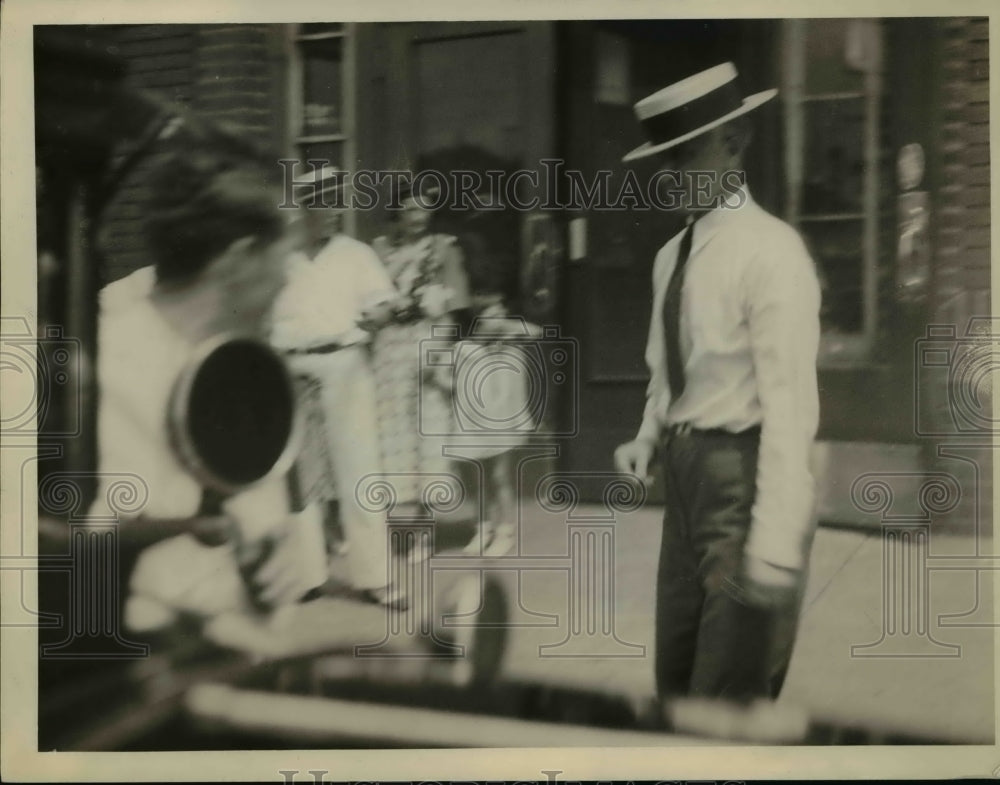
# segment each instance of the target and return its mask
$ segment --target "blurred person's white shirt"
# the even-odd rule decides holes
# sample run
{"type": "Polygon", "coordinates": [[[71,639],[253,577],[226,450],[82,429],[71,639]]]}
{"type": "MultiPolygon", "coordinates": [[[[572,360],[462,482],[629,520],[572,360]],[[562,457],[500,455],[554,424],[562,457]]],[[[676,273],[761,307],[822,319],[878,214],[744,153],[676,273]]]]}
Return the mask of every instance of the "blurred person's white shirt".
{"type": "MultiPolygon", "coordinates": [[[[169,325],[138,287],[130,291],[129,300],[112,299],[110,308],[102,307],[98,336],[99,348],[98,491],[90,511],[92,518],[114,517],[116,507],[152,518],[182,518],[196,515],[202,502],[202,487],[177,458],[170,442],[167,413],[174,383],[191,358],[196,348],[169,325]],[[128,483],[136,484],[147,502],[138,510],[128,499],[128,483]]],[[[180,611],[205,616],[248,609],[248,595],[240,576],[233,544],[209,547],[187,533],[158,542],[142,550],[131,576],[125,622],[134,629],[153,629],[169,623],[180,611]]],[[[254,540],[288,524],[290,512],[285,478],[277,478],[231,497],[224,504],[224,510],[234,518],[244,538],[254,540]]],[[[317,587],[327,579],[319,517],[315,510],[308,510],[296,519],[290,547],[302,548],[303,582],[317,587]]],[[[142,525],[141,519],[127,525],[142,525]]],[[[124,286],[116,291],[124,297],[124,286]]]]}
{"type": "Polygon", "coordinates": [[[278,349],[306,348],[332,342],[346,345],[368,342],[370,334],[356,325],[363,309],[394,298],[395,289],[379,257],[370,246],[343,234],[336,234],[311,261],[304,253],[294,253],[288,262],[288,282],[275,304],[273,315],[271,342],[278,349]]]}
{"type": "Polygon", "coordinates": [[[135,303],[151,293],[156,281],[155,266],[150,265],[138,269],[125,276],[106,285],[99,291],[99,304],[101,313],[110,312],[135,303]]]}
{"type": "Polygon", "coordinates": [[[306,349],[338,344],[334,350],[289,355],[290,368],[319,381],[327,453],[332,465],[332,487],[340,503],[339,512],[347,542],[347,561],[353,586],[363,590],[382,589],[388,585],[387,558],[387,531],[385,515],[361,504],[356,491],[363,477],[382,474],[376,388],[367,345],[372,335],[356,324],[365,309],[394,298],[396,292],[380,258],[371,247],[344,234],[336,234],[312,260],[303,253],[292,254],[288,262],[288,280],[275,305],[272,317],[271,345],[280,350],[306,349]]]}

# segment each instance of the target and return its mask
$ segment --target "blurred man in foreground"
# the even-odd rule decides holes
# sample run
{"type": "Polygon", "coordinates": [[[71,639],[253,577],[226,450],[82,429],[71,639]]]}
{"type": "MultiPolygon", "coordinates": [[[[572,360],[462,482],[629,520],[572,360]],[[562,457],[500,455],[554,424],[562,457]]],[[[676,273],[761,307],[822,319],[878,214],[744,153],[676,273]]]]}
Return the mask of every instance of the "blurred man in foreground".
{"type": "Polygon", "coordinates": [[[166,627],[183,615],[207,618],[226,613],[248,611],[260,603],[273,607],[295,602],[326,580],[325,563],[309,557],[323,537],[318,526],[293,517],[284,477],[232,496],[219,507],[205,504],[205,490],[177,456],[168,425],[171,396],[176,381],[205,340],[229,333],[266,337],[272,303],[284,283],[284,261],[290,249],[268,163],[235,146],[175,146],[151,176],[152,199],[144,233],[154,261],[155,282],[134,288],[102,311],[99,327],[99,488],[91,515],[107,516],[115,505],[116,482],[123,473],[135,476],[149,496],[144,507],[119,522],[124,542],[145,544],[132,573],[124,620],[132,630],[149,632],[166,627]],[[270,556],[245,581],[240,570],[248,545],[256,550],[265,542],[270,556]]]}

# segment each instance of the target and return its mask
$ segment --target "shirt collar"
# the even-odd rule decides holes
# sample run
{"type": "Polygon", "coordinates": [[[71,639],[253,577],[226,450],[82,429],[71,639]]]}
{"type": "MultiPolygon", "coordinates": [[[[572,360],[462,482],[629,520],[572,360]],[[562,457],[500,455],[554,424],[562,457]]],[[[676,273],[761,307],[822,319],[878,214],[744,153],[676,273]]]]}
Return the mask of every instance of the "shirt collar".
{"type": "Polygon", "coordinates": [[[697,249],[705,244],[716,231],[728,222],[739,216],[742,212],[755,204],[749,190],[748,186],[744,183],[741,187],[728,195],[721,205],[700,215],[694,222],[691,252],[694,253],[697,249]]]}

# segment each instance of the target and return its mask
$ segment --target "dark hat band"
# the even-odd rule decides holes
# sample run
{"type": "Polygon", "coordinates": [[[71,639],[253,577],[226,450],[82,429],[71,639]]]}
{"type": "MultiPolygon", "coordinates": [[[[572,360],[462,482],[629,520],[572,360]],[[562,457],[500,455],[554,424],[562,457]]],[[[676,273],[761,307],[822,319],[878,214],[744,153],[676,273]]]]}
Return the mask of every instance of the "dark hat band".
{"type": "Polygon", "coordinates": [[[741,108],[743,101],[734,81],[730,81],[700,97],[671,110],[657,114],[639,121],[652,146],[663,144],[679,138],[719,119],[724,116],[741,108]]]}

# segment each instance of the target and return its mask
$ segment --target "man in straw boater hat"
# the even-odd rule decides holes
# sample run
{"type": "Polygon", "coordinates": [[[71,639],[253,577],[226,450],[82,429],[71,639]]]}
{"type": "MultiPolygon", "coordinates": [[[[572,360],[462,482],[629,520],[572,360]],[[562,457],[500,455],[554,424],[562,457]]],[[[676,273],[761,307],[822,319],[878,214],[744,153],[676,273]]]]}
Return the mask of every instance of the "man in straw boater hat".
{"type": "Polygon", "coordinates": [[[287,354],[292,370],[319,381],[326,443],[334,487],[346,541],[346,557],[351,584],[369,600],[399,607],[406,601],[395,587],[389,585],[388,532],[384,515],[365,508],[357,497],[357,485],[364,477],[382,473],[379,450],[375,384],[369,350],[371,334],[364,316],[396,298],[395,290],[377,254],[370,246],[346,235],[342,222],[351,197],[345,173],[327,165],[297,179],[299,209],[300,250],[289,258],[288,283],[274,306],[271,344],[287,354]]]}
{"type": "Polygon", "coordinates": [[[746,186],[742,163],[750,136],[748,113],[774,97],[776,89],[742,98],[736,88],[736,67],[727,62],[666,87],[635,104],[636,116],[650,140],[625,156],[626,162],[656,155],[661,183],[676,174],[680,187],[671,192],[688,224],[656,254],[653,276],[653,305],[645,357],[651,373],[643,419],[635,439],[618,447],[614,455],[618,470],[648,479],[649,464],[658,459],[664,474],[666,505],[657,582],[655,676],[661,698],[688,696],[748,701],[778,697],[792,652],[809,551],[815,529],[809,455],[818,422],[817,362],[820,292],[813,263],[797,232],[756,204],[746,186]]]}

